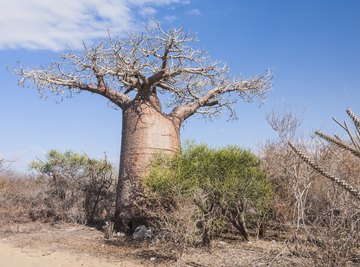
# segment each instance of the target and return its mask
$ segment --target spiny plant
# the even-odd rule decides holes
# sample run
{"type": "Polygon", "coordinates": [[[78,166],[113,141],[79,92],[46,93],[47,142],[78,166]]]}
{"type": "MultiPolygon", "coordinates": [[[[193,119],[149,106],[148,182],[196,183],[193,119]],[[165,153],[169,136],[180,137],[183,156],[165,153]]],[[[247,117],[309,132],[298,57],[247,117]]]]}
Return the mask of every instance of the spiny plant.
{"type": "MultiPolygon", "coordinates": [[[[318,131],[315,132],[316,135],[325,140],[331,144],[335,145],[342,149],[349,152],[358,158],[360,158],[360,119],[349,109],[345,110],[351,119],[355,129],[355,131],[352,131],[346,122],[341,123],[333,117],[333,119],[347,134],[350,140],[345,140],[336,135],[335,136],[331,136],[318,131]]],[[[347,182],[343,179],[335,176],[328,172],[320,165],[316,163],[310,158],[302,151],[289,141],[288,144],[299,157],[316,171],[323,175],[325,177],[331,180],[336,184],[348,192],[353,196],[359,200],[360,200],[360,190],[347,182]]]]}

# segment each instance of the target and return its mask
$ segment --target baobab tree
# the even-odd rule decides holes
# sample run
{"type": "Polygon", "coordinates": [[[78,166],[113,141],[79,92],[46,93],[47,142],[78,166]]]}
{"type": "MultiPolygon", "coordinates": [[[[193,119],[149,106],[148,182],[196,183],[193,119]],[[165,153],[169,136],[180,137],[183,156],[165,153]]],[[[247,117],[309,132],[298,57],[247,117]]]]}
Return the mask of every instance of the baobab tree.
{"type": "Polygon", "coordinates": [[[142,194],[141,178],[147,173],[151,159],[157,153],[166,153],[173,154],[180,151],[180,127],[185,120],[196,113],[206,117],[213,117],[219,115],[226,108],[232,118],[236,117],[233,107],[240,100],[251,101],[256,98],[262,101],[271,86],[271,72],[248,79],[230,76],[228,66],[212,60],[205,51],[193,48],[197,37],[181,28],[165,30],[156,22],[154,28],[147,27],[146,33],[129,34],[126,38],[112,37],[90,47],[84,46],[82,51],[68,51],[62,54],[60,60],[45,68],[27,69],[20,67],[17,73],[20,77],[18,84],[35,86],[42,97],[48,92],[58,95],[67,94],[73,95],[84,90],[107,98],[116,107],[122,110],[122,131],[120,165],[115,216],[116,230],[125,230],[131,228],[133,222],[141,215],[136,207],[136,201],[142,194]]]}

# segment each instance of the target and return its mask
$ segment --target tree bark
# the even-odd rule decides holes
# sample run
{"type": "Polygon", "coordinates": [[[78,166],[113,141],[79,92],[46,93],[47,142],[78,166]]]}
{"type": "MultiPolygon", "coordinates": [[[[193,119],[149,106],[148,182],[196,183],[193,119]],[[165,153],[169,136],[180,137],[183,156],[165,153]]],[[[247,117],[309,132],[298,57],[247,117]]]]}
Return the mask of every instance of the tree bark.
{"type": "Polygon", "coordinates": [[[148,173],[151,161],[154,155],[158,153],[165,153],[174,154],[180,151],[180,120],[174,117],[166,115],[161,112],[160,104],[156,97],[150,101],[135,100],[127,107],[123,108],[122,136],[119,177],[117,188],[117,194],[115,216],[115,231],[124,231],[130,234],[144,219],[136,205],[136,201],[143,195],[143,189],[141,179],[148,173]]]}

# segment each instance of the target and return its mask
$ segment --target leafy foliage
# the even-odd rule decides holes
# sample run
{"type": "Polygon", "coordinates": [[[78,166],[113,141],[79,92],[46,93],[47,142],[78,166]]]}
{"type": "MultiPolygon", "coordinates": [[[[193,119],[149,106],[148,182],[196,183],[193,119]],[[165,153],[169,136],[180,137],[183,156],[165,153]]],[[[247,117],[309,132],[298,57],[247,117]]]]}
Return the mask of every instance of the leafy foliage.
{"type": "Polygon", "coordinates": [[[271,208],[272,192],[270,184],[266,178],[264,173],[260,167],[258,158],[251,152],[234,146],[218,149],[212,149],[205,145],[194,145],[190,144],[184,150],[182,154],[170,159],[160,156],[155,160],[151,171],[144,183],[147,195],[154,198],[177,199],[193,204],[196,208],[198,225],[202,232],[203,243],[208,243],[214,235],[224,230],[229,223],[235,227],[248,240],[248,231],[245,225],[245,221],[257,222],[271,208]]]}

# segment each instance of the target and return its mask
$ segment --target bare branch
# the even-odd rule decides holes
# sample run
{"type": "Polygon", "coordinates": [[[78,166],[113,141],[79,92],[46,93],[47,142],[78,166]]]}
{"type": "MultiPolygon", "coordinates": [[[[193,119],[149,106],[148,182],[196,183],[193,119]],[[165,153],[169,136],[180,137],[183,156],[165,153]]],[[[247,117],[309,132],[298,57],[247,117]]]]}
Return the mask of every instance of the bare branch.
{"type": "Polygon", "coordinates": [[[157,93],[165,93],[165,100],[171,107],[175,107],[172,114],[184,120],[192,114],[197,113],[210,117],[218,115],[224,108],[230,111],[231,116],[236,117],[233,107],[237,100],[228,93],[236,93],[239,99],[250,101],[256,97],[262,102],[271,85],[271,73],[249,79],[233,78],[229,75],[229,69],[226,65],[211,59],[206,51],[194,48],[194,42],[198,41],[195,35],[185,31],[181,28],[165,30],[161,28],[160,24],[156,22],[154,28],[147,27],[147,32],[130,35],[124,38],[115,36],[89,47],[84,44],[84,50],[79,52],[70,50],[61,55],[61,59],[48,67],[29,70],[22,68],[15,72],[20,76],[19,85],[35,86],[41,95],[45,96],[47,92],[60,96],[68,92],[71,96],[82,91],[88,91],[102,95],[122,108],[132,101],[129,95],[143,99],[157,93]]]}
{"type": "Polygon", "coordinates": [[[292,111],[290,106],[285,106],[285,107],[281,113],[277,114],[273,112],[266,114],[266,119],[269,124],[274,131],[278,133],[281,140],[292,140],[295,136],[296,133],[302,122],[302,121],[301,117],[300,117],[292,111]]]}
{"type": "Polygon", "coordinates": [[[107,98],[112,102],[123,108],[126,104],[130,102],[130,98],[124,94],[114,90],[110,89],[105,83],[102,76],[98,76],[98,85],[90,85],[82,82],[75,77],[71,76],[60,71],[58,71],[55,75],[53,65],[52,68],[39,70],[31,70],[29,71],[22,68],[16,71],[18,75],[23,77],[19,82],[19,86],[24,86],[27,80],[31,80],[35,85],[38,89],[41,96],[44,96],[46,87],[52,92],[58,95],[63,94],[66,89],[78,93],[76,90],[80,90],[89,91],[89,92],[99,94],[107,98]]]}
{"type": "MultiPolygon", "coordinates": [[[[184,120],[196,112],[201,112],[201,107],[212,107],[220,104],[225,101],[221,97],[228,93],[235,92],[239,95],[241,99],[244,99],[251,102],[253,98],[256,97],[260,100],[263,100],[267,91],[271,88],[271,81],[273,76],[271,72],[265,73],[265,75],[253,78],[252,80],[248,81],[240,79],[239,81],[222,80],[219,82],[219,86],[207,92],[202,96],[184,105],[177,107],[173,110],[171,114],[176,117],[177,117],[183,121],[184,120]]],[[[226,102],[222,105],[227,107],[232,110],[231,104],[235,102],[226,102]]]]}

